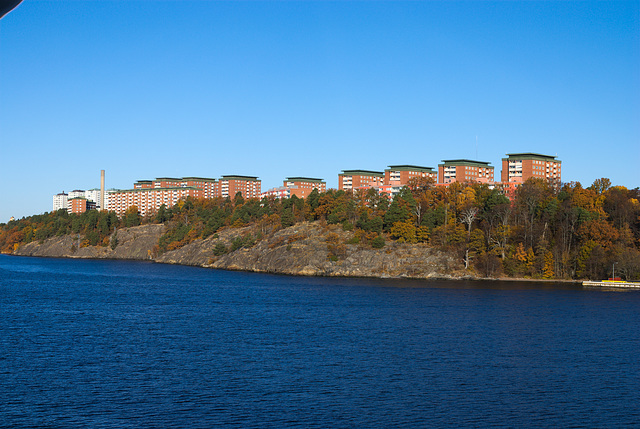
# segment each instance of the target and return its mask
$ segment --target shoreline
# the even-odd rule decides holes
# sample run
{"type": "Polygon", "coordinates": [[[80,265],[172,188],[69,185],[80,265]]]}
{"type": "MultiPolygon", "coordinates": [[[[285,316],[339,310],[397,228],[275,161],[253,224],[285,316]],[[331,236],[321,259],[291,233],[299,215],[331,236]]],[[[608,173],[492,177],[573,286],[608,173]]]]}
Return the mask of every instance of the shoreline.
{"type": "Polygon", "coordinates": [[[432,280],[437,281],[444,281],[459,282],[463,281],[474,282],[485,282],[487,281],[508,283],[513,282],[544,283],[548,284],[557,283],[582,285],[583,280],[561,279],[545,279],[510,277],[478,277],[470,275],[460,276],[449,275],[445,276],[417,277],[419,276],[399,275],[395,276],[387,275],[373,276],[375,275],[354,275],[336,274],[330,275],[316,274],[290,273],[267,270],[213,267],[209,265],[186,264],[158,261],[153,259],[96,257],[76,256],[57,256],[35,255],[4,254],[2,255],[13,257],[39,258],[60,259],[73,259],[94,260],[117,261],[140,262],[167,265],[173,265],[223,271],[232,271],[248,273],[295,277],[320,278],[372,279],[422,281],[427,282],[432,280]]]}

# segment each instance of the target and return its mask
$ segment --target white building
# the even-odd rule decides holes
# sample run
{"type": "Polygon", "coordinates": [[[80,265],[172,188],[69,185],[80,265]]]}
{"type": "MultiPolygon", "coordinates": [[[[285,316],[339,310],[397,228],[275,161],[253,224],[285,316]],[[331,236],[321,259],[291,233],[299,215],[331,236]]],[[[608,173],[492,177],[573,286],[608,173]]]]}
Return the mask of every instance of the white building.
{"type": "Polygon", "coordinates": [[[67,209],[68,198],[68,194],[67,194],[63,192],[53,196],[53,212],[55,212],[60,209],[67,209]]]}
{"type": "Polygon", "coordinates": [[[96,203],[96,208],[101,209],[100,205],[101,203],[101,193],[100,189],[96,188],[85,191],[84,196],[87,200],[96,203]]]}
{"type": "Polygon", "coordinates": [[[69,192],[68,197],[69,200],[75,198],[85,198],[85,191],[83,190],[76,190],[69,192]]]}

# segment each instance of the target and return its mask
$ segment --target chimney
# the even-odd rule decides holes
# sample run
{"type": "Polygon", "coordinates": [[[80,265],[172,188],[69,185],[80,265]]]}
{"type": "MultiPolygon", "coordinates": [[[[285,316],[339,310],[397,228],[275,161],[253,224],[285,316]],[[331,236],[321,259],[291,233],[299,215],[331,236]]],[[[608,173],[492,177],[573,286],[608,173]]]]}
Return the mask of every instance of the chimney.
{"type": "Polygon", "coordinates": [[[106,210],[105,201],[105,170],[101,170],[100,195],[100,209],[102,210],[106,210]]]}

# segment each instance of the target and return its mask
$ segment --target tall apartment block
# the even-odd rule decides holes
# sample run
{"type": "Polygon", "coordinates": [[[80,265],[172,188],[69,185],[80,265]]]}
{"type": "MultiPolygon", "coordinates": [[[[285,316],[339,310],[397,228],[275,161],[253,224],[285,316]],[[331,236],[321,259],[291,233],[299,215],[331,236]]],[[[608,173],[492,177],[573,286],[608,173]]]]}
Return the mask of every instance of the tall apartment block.
{"type": "Polygon", "coordinates": [[[220,190],[220,196],[224,198],[229,197],[233,198],[239,191],[245,199],[254,198],[259,198],[261,193],[261,182],[257,177],[253,176],[227,175],[223,175],[219,182],[220,190]]]}
{"type": "Polygon", "coordinates": [[[417,166],[413,165],[390,165],[384,172],[384,181],[382,186],[380,186],[379,191],[381,194],[385,194],[392,198],[405,186],[409,184],[412,179],[425,178],[430,178],[434,180],[434,183],[437,179],[437,172],[430,167],[417,166]]]}
{"type": "Polygon", "coordinates": [[[306,198],[315,188],[319,192],[326,192],[326,183],[323,179],[303,177],[289,177],[283,181],[283,187],[289,187],[291,196],[295,195],[299,198],[306,198]]]}
{"type": "Polygon", "coordinates": [[[94,202],[97,209],[101,209],[102,193],[101,189],[96,188],[85,191],[84,196],[89,202],[94,202]]]}
{"type": "Polygon", "coordinates": [[[135,205],[143,216],[156,212],[163,204],[167,207],[172,207],[181,199],[189,197],[198,198],[233,197],[240,191],[244,198],[258,198],[260,193],[260,180],[253,176],[223,176],[219,181],[210,178],[192,177],[179,178],[163,177],[152,180],[140,180],[134,183],[133,189],[125,190],[112,190],[107,193],[107,209],[115,212],[121,217],[128,208],[135,205]]]}
{"type": "Polygon", "coordinates": [[[214,179],[208,178],[195,177],[175,178],[164,177],[162,178],[158,178],[153,181],[149,180],[143,180],[137,181],[134,185],[134,189],[159,189],[164,188],[168,189],[177,187],[184,188],[194,188],[199,189],[203,192],[198,193],[204,198],[212,198],[220,195],[218,182],[214,179]]]}
{"type": "Polygon", "coordinates": [[[365,170],[343,170],[341,174],[338,175],[338,190],[350,190],[363,189],[375,187],[376,188],[382,186],[384,183],[384,178],[385,174],[384,172],[365,170]]]}
{"type": "Polygon", "coordinates": [[[544,155],[535,153],[512,153],[507,155],[507,158],[502,158],[502,164],[501,181],[505,184],[513,184],[518,185],[533,177],[541,178],[549,180],[552,185],[559,186],[561,181],[561,161],[557,160],[555,156],[544,155]]]}
{"type": "Polygon", "coordinates": [[[132,206],[136,206],[141,215],[145,216],[157,211],[163,204],[167,207],[171,207],[176,204],[179,200],[188,197],[203,198],[204,193],[202,189],[191,187],[147,187],[122,190],[109,191],[107,194],[107,210],[111,211],[115,211],[118,216],[124,215],[127,209],[132,206]]]}
{"type": "Polygon", "coordinates": [[[494,183],[494,167],[489,165],[489,162],[461,159],[443,160],[443,163],[438,165],[438,184],[448,184],[456,182],[468,182],[468,181],[484,183],[494,183]]]}
{"type": "Polygon", "coordinates": [[[435,182],[437,178],[437,172],[430,167],[426,167],[411,165],[392,165],[385,169],[384,183],[385,185],[396,186],[403,186],[408,184],[412,179],[419,178],[432,178],[435,182]]]}
{"type": "Polygon", "coordinates": [[[61,209],[67,209],[68,198],[68,194],[62,192],[53,196],[53,204],[52,211],[55,212],[61,209]]]}
{"type": "Polygon", "coordinates": [[[96,201],[91,201],[84,197],[75,197],[68,200],[68,205],[67,209],[68,213],[72,213],[79,214],[86,212],[88,210],[96,210],[96,201]]]}

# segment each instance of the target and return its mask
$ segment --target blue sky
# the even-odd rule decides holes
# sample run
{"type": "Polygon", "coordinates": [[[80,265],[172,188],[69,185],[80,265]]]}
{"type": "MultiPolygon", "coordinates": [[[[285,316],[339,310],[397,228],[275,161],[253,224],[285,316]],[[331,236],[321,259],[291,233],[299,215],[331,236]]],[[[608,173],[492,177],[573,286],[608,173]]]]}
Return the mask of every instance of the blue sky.
{"type": "Polygon", "coordinates": [[[0,221],[51,211],[53,193],[98,187],[101,168],[106,170],[107,188],[129,189],[137,179],[194,176],[217,178],[224,174],[259,175],[264,189],[280,185],[286,176],[322,177],[334,188],[341,169],[382,170],[391,164],[413,164],[434,167],[444,159],[467,158],[491,162],[499,179],[501,157],[510,152],[534,152],[558,156],[563,163],[562,181],[580,181],[585,187],[601,176],[633,189],[640,183],[640,2],[483,2],[374,2],[54,1],[26,0],[0,22],[0,221]]]}

